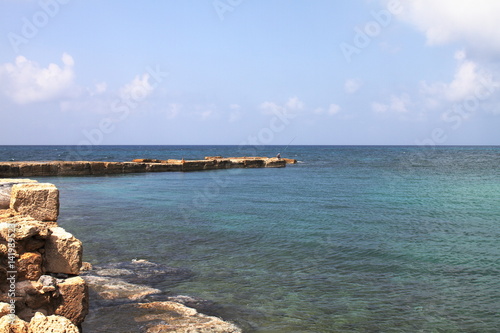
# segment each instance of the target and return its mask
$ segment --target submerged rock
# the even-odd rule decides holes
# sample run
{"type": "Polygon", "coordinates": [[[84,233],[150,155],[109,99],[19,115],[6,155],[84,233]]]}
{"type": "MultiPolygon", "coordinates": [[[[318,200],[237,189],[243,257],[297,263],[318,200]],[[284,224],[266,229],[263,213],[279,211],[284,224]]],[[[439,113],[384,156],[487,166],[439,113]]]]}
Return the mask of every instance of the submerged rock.
{"type": "Polygon", "coordinates": [[[90,270],[83,272],[83,277],[87,282],[92,290],[95,291],[100,298],[106,300],[138,300],[154,294],[159,294],[163,291],[153,287],[158,283],[167,281],[176,282],[186,280],[192,277],[193,273],[189,270],[181,268],[175,268],[164,265],[158,264],[145,260],[133,260],[128,262],[113,263],[101,266],[95,266],[90,270]]]}
{"type": "Polygon", "coordinates": [[[94,304],[84,326],[90,324],[95,332],[106,332],[113,331],[154,333],[155,332],[214,332],[229,333],[242,331],[236,326],[212,315],[218,315],[218,311],[221,307],[213,302],[187,296],[167,296],[164,291],[157,289],[155,285],[166,281],[179,282],[193,277],[193,273],[189,270],[182,268],[175,268],[155,263],[145,260],[131,260],[133,261],[94,266],[91,270],[83,272],[83,276],[92,291],[97,297],[93,300],[94,304]],[[107,325],[108,319],[117,317],[121,318],[113,325],[107,325]]]}
{"type": "Polygon", "coordinates": [[[99,266],[96,265],[92,270],[85,273],[92,275],[107,277],[117,277],[127,282],[134,284],[144,284],[153,286],[159,283],[163,283],[167,281],[173,283],[188,280],[194,276],[193,272],[185,268],[177,268],[155,263],[143,259],[139,260],[134,260],[127,262],[112,263],[110,264],[99,266]]]}
{"type": "Polygon", "coordinates": [[[138,322],[153,322],[146,326],[145,333],[175,332],[180,333],[196,332],[201,333],[238,333],[242,332],[240,328],[231,323],[224,321],[219,318],[198,313],[195,309],[186,306],[176,302],[167,301],[163,302],[140,303],[135,306],[147,312],[134,318],[138,322]]]}
{"type": "Polygon", "coordinates": [[[161,290],[144,285],[130,283],[118,278],[98,276],[86,275],[83,277],[91,289],[95,291],[99,297],[105,300],[138,300],[152,294],[161,293],[161,290]]]}

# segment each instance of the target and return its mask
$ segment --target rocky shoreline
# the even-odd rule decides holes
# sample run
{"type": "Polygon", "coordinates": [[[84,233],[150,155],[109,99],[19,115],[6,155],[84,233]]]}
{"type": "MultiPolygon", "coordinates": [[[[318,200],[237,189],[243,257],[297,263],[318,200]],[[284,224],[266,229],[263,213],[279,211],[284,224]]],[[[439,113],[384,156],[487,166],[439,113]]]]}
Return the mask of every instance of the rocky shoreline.
{"type": "Polygon", "coordinates": [[[15,162],[0,162],[0,178],[32,177],[43,176],[80,176],[137,173],[154,172],[184,172],[239,168],[280,168],[284,167],[288,164],[293,164],[298,161],[291,159],[259,157],[234,157],[224,158],[220,156],[209,156],[202,160],[178,160],[136,159],[130,162],[74,161],[37,161],[15,162]]]}
{"type": "Polygon", "coordinates": [[[236,333],[241,332],[240,328],[215,316],[198,312],[210,312],[210,302],[186,296],[169,295],[150,285],[156,281],[172,281],[188,279],[194,274],[186,269],[168,267],[143,260],[132,260],[132,262],[93,267],[88,263],[82,263],[83,243],[58,225],[59,205],[59,190],[52,184],[26,179],[0,179],[0,332],[19,333],[40,333],[44,332],[81,333],[86,317],[90,314],[92,322],[101,324],[98,332],[125,332],[125,328],[131,332],[205,332],[236,333]],[[117,311],[126,313],[124,322],[113,321],[117,311]]]}
{"type": "Polygon", "coordinates": [[[56,223],[59,213],[59,191],[53,184],[39,183],[33,181],[8,179],[2,182],[10,186],[2,186],[2,195],[10,194],[9,208],[0,212],[0,332],[27,333],[49,332],[53,329],[61,332],[78,333],[87,314],[89,301],[87,284],[79,275],[82,262],[82,243],[71,234],[67,232],[56,223]]]}

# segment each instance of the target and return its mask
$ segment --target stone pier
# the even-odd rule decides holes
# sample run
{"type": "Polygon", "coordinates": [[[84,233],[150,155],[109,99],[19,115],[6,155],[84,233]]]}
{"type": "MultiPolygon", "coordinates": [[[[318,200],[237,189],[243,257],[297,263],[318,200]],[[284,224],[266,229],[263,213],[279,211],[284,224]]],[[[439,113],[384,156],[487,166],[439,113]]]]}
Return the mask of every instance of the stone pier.
{"type": "Polygon", "coordinates": [[[240,168],[281,168],[297,161],[288,159],[259,157],[236,157],[224,158],[218,156],[214,157],[207,157],[203,160],[176,160],[136,159],[130,162],[111,162],[89,161],[46,161],[8,162],[0,162],[0,178],[34,177],[43,176],[80,176],[135,173],[156,172],[186,172],[223,169],[240,168]]]}

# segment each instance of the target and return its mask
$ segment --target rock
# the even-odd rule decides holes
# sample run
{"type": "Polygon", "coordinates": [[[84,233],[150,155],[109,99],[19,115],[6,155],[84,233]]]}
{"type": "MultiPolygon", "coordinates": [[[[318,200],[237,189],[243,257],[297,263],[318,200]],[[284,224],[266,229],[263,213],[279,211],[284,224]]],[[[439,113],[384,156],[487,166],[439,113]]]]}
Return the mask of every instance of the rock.
{"type": "Polygon", "coordinates": [[[59,333],[79,333],[78,328],[68,319],[57,315],[45,316],[42,312],[37,312],[33,318],[31,319],[27,333],[46,333],[50,332],[59,333]]]}
{"type": "Polygon", "coordinates": [[[0,223],[0,237],[4,240],[8,240],[9,236],[13,234],[16,241],[21,241],[29,238],[35,236],[43,239],[48,237],[50,233],[48,226],[33,219],[33,218],[21,216],[14,216],[1,220],[4,221],[0,223]],[[15,229],[14,234],[12,231],[15,229]]]}
{"type": "Polygon", "coordinates": [[[94,271],[90,274],[108,277],[118,277],[127,282],[134,284],[145,284],[150,285],[158,283],[172,282],[173,283],[187,280],[193,277],[194,273],[188,269],[184,268],[171,267],[163,264],[159,264],[142,259],[134,259],[134,260],[126,262],[111,263],[104,266],[96,266],[94,271]]]}
{"type": "Polygon", "coordinates": [[[35,309],[46,308],[49,306],[50,302],[51,295],[47,293],[44,292],[42,287],[42,289],[39,293],[33,294],[28,294],[24,299],[24,301],[27,307],[31,309],[35,309]]]}
{"type": "Polygon", "coordinates": [[[217,316],[222,307],[214,302],[209,300],[202,299],[184,295],[179,295],[175,296],[169,296],[166,300],[175,302],[180,303],[188,307],[193,308],[200,312],[204,314],[213,316],[217,316]]]}
{"type": "Polygon", "coordinates": [[[9,314],[10,312],[10,308],[9,304],[4,302],[0,302],[0,317],[2,317],[9,314]]]}
{"type": "Polygon", "coordinates": [[[139,173],[146,172],[148,166],[146,163],[128,162],[123,162],[123,173],[139,173]]]}
{"type": "Polygon", "coordinates": [[[106,173],[106,163],[104,162],[88,162],[90,163],[91,173],[93,175],[102,175],[106,173]]]}
{"type": "Polygon", "coordinates": [[[80,277],[73,277],[67,279],[62,282],[57,284],[57,288],[60,296],[55,299],[55,305],[54,314],[62,316],[70,320],[74,324],[78,326],[83,322],[88,312],[89,306],[89,297],[87,283],[80,277]]]}
{"type": "Polygon", "coordinates": [[[282,158],[280,159],[284,160],[287,164],[296,164],[297,162],[297,160],[296,159],[282,158]]]}
{"type": "Polygon", "coordinates": [[[182,166],[181,164],[163,163],[148,163],[146,171],[149,172],[163,172],[178,171],[182,171],[182,166]]]}
{"type": "Polygon", "coordinates": [[[39,283],[43,286],[54,286],[54,288],[57,284],[57,279],[49,275],[42,275],[38,280],[39,283]]]}
{"type": "Polygon", "coordinates": [[[4,163],[0,163],[0,177],[20,177],[19,163],[11,162],[2,162],[4,163]]]}
{"type": "Polygon", "coordinates": [[[43,273],[42,270],[42,257],[40,253],[36,252],[26,252],[21,255],[17,261],[16,265],[18,273],[17,281],[28,280],[38,280],[43,273]]]}
{"type": "Polygon", "coordinates": [[[109,174],[118,174],[123,173],[124,166],[123,163],[119,162],[105,162],[106,172],[104,173],[109,174]]]}
{"type": "Polygon", "coordinates": [[[33,295],[39,293],[39,289],[40,291],[42,289],[42,285],[38,282],[37,281],[25,280],[26,281],[17,282],[16,285],[16,295],[20,297],[23,297],[27,295],[33,295]]]}
{"type": "Polygon", "coordinates": [[[46,272],[53,273],[61,273],[65,274],[78,275],[82,264],[82,242],[74,237],[73,235],[67,232],[63,228],[57,227],[50,228],[51,233],[50,237],[46,240],[44,258],[44,267],[46,272]]]}
{"type": "Polygon", "coordinates": [[[58,163],[42,162],[21,162],[19,165],[19,172],[23,177],[40,176],[45,176],[56,175],[58,172],[58,163]]]}
{"type": "Polygon", "coordinates": [[[270,158],[265,161],[265,167],[270,168],[280,168],[285,166],[286,165],[286,161],[283,159],[274,158],[270,158]]]}
{"type": "Polygon", "coordinates": [[[101,276],[115,277],[118,276],[130,275],[134,274],[134,272],[130,270],[117,268],[106,268],[102,269],[99,269],[95,271],[95,274],[101,276]]]}
{"type": "Polygon", "coordinates": [[[87,262],[82,262],[82,267],[81,265],[80,271],[89,271],[93,269],[93,267],[91,263],[87,262]]]}
{"type": "Polygon", "coordinates": [[[139,322],[153,322],[147,326],[146,333],[172,332],[181,333],[188,333],[192,332],[203,333],[241,333],[241,329],[234,325],[219,318],[200,314],[196,310],[175,302],[166,301],[162,302],[140,303],[135,306],[141,309],[146,309],[150,312],[134,319],[139,322]]]}
{"type": "Polygon", "coordinates": [[[30,216],[35,219],[42,221],[56,221],[59,214],[59,192],[55,185],[46,183],[31,183],[26,184],[17,184],[13,185],[11,195],[10,208],[19,213],[30,216]]]}
{"type": "Polygon", "coordinates": [[[164,161],[157,159],[135,159],[131,162],[138,163],[163,163],[164,161]]]}
{"type": "Polygon", "coordinates": [[[38,182],[36,180],[24,179],[0,179],[0,209],[4,209],[9,208],[10,204],[11,193],[12,187],[13,185],[23,183],[34,183],[38,182]]]}
{"type": "Polygon", "coordinates": [[[58,164],[58,176],[80,176],[91,175],[91,167],[90,162],[80,161],[70,161],[66,162],[52,162],[58,164]]]}
{"type": "Polygon", "coordinates": [[[27,252],[33,252],[42,248],[45,244],[45,240],[41,239],[40,240],[40,236],[34,236],[24,240],[22,243],[22,248],[27,252]]]}
{"type": "MultiPolygon", "coordinates": [[[[18,317],[14,315],[7,315],[0,318],[0,333],[28,333],[28,323],[22,320],[18,317]]],[[[43,331],[46,332],[48,331],[43,331]]]]}
{"type": "Polygon", "coordinates": [[[84,276],[84,278],[90,288],[96,292],[102,298],[106,300],[115,300],[119,299],[138,300],[150,295],[160,293],[162,291],[148,286],[130,283],[117,278],[98,276],[84,276]]]}

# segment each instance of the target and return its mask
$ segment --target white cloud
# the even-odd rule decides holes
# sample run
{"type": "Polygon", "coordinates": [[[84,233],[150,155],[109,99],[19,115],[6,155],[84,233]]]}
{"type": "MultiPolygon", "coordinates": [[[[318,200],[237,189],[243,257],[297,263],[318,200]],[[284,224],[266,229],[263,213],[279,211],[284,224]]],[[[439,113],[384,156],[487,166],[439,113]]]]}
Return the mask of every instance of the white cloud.
{"type": "Polygon", "coordinates": [[[429,102],[432,105],[438,106],[442,102],[458,102],[474,96],[481,90],[488,89],[492,89],[498,87],[498,82],[493,81],[493,75],[480,67],[478,63],[468,59],[464,51],[457,51],[455,54],[455,59],[457,62],[457,67],[452,81],[448,83],[442,82],[427,83],[426,81],[421,82],[421,93],[429,102]]]}
{"type": "Polygon", "coordinates": [[[341,111],[341,107],[339,105],[331,103],[327,109],[321,108],[323,107],[317,108],[312,112],[318,115],[323,115],[323,114],[332,116],[337,114],[341,111]]]}
{"type": "Polygon", "coordinates": [[[282,112],[285,108],[273,102],[266,101],[266,102],[261,103],[260,108],[261,109],[263,114],[271,115],[276,113],[274,112],[282,112]]]}
{"type": "Polygon", "coordinates": [[[136,101],[140,101],[144,99],[151,94],[154,89],[149,82],[150,74],[146,73],[141,76],[137,75],[132,81],[120,89],[120,98],[124,99],[136,101]]]}
{"type": "Polygon", "coordinates": [[[409,94],[404,93],[399,96],[391,95],[389,102],[385,104],[377,102],[373,102],[371,106],[373,111],[377,113],[395,112],[396,113],[408,113],[409,111],[408,107],[412,104],[409,94]]]}
{"type": "Polygon", "coordinates": [[[99,95],[100,95],[106,92],[107,90],[107,83],[105,82],[100,82],[96,84],[95,84],[93,88],[90,88],[88,89],[90,96],[99,95]]]}
{"type": "Polygon", "coordinates": [[[49,101],[75,94],[77,90],[74,84],[74,60],[69,54],[63,53],[62,58],[63,67],[53,63],[44,68],[37,63],[28,59],[23,56],[17,56],[14,63],[7,63],[0,65],[0,85],[1,89],[6,96],[18,104],[25,104],[49,101]]]}
{"type": "Polygon", "coordinates": [[[358,79],[357,79],[354,78],[346,80],[346,81],[344,85],[345,90],[347,93],[352,94],[358,91],[362,84],[362,81],[358,79]]]}
{"type": "Polygon", "coordinates": [[[444,44],[457,41],[466,43],[476,48],[496,52],[500,51],[500,34],[498,34],[498,23],[500,12],[500,1],[496,0],[476,0],[472,1],[462,0],[413,0],[404,2],[402,15],[398,16],[414,25],[425,34],[429,45],[435,45],[444,44]]]}
{"type": "Polygon", "coordinates": [[[263,114],[272,115],[278,113],[288,112],[288,113],[300,111],[304,108],[304,104],[301,100],[296,97],[292,97],[286,102],[284,106],[278,105],[277,103],[268,101],[261,103],[260,108],[263,114]]]}
{"type": "Polygon", "coordinates": [[[304,105],[305,104],[296,97],[293,97],[289,99],[286,104],[286,107],[291,110],[299,110],[303,109],[304,105]]]}

